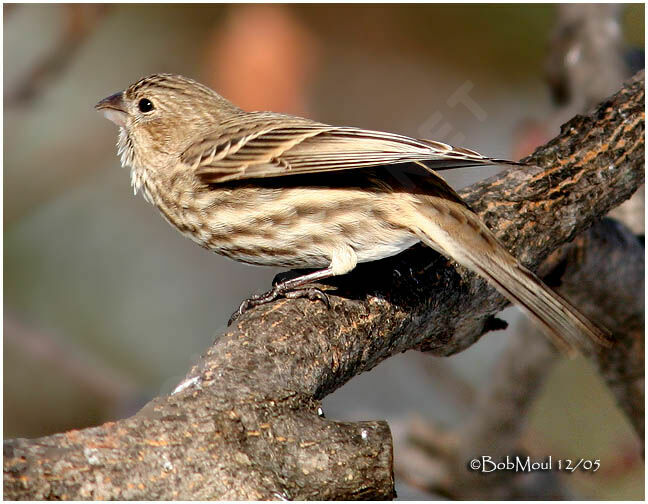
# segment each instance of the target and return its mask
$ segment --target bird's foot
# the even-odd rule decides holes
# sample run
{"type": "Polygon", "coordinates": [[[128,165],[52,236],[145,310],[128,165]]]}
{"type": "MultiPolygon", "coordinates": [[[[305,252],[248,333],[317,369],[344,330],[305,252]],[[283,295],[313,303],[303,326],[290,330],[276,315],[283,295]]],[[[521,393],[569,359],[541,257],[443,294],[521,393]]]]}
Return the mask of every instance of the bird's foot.
{"type": "Polygon", "coordinates": [[[289,299],[306,298],[313,301],[318,300],[323,302],[330,309],[330,301],[328,295],[319,288],[311,287],[292,289],[280,283],[275,285],[272,289],[262,294],[254,295],[242,302],[239,307],[231,316],[228,322],[228,326],[232,324],[238,317],[250,309],[262,305],[269,303],[283,297],[289,299]]]}

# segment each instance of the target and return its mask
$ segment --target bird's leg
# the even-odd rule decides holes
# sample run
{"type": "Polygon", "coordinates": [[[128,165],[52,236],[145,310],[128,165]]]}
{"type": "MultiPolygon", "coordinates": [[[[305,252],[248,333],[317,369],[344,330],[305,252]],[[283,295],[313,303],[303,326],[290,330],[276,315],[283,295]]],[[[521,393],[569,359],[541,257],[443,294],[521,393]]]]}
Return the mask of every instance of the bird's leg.
{"type": "Polygon", "coordinates": [[[310,273],[314,271],[313,269],[309,269],[305,270],[291,270],[283,271],[274,276],[272,283],[273,287],[278,284],[282,283],[288,280],[295,279],[306,274],[310,273]]]}
{"type": "Polygon", "coordinates": [[[251,308],[271,302],[281,297],[292,299],[305,297],[311,300],[321,300],[327,307],[331,307],[328,297],[321,289],[314,287],[302,287],[309,283],[321,280],[330,277],[334,275],[332,268],[328,268],[307,274],[275,284],[272,289],[262,294],[254,295],[243,301],[237,310],[233,313],[228,322],[228,326],[238,318],[238,317],[251,308]]]}

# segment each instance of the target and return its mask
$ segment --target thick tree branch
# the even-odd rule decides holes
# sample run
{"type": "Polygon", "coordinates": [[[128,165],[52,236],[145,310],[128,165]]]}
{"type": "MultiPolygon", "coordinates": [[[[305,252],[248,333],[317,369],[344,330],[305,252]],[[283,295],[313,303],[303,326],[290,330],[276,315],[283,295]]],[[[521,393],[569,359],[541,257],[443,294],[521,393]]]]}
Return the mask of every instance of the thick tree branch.
{"type": "MultiPolygon", "coordinates": [[[[493,315],[507,303],[482,280],[424,247],[415,247],[395,258],[361,266],[352,274],[330,282],[338,288],[329,311],[319,303],[302,300],[282,300],[244,314],[233,328],[221,335],[174,395],[155,399],[134,417],[94,428],[32,440],[9,440],[4,444],[5,498],[202,499],[344,499],[393,497],[391,436],[385,422],[346,423],[327,420],[317,415],[318,401],[354,376],[396,353],[417,347],[444,356],[467,348],[493,326],[493,315]]],[[[564,127],[561,135],[530,156],[538,168],[509,171],[467,189],[463,195],[514,254],[534,269],[556,248],[575,237],[621,201],[628,198],[644,180],[644,80],[643,73],[589,115],[577,116],[564,127]]]]}

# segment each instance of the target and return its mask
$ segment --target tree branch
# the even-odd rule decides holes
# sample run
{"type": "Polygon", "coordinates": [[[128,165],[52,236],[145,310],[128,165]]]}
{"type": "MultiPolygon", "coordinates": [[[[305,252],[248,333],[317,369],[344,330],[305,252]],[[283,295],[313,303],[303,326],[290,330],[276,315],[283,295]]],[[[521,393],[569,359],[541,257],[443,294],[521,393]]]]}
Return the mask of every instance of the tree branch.
{"type": "MultiPolygon", "coordinates": [[[[337,288],[330,309],[306,300],[283,300],[248,312],[216,342],[173,395],[156,398],[134,417],[97,427],[33,440],[8,440],[4,444],[5,498],[134,499],[377,499],[394,497],[391,436],[385,422],[346,423],[327,420],[317,414],[319,400],[360,372],[368,370],[392,354],[415,348],[445,356],[465,349],[493,326],[493,317],[507,302],[482,280],[420,245],[394,258],[359,266],[352,274],[330,281],[337,288]]],[[[644,78],[642,73],[588,116],[577,116],[564,126],[561,135],[536,151],[530,159],[538,168],[510,170],[463,191],[464,197],[517,257],[534,269],[556,248],[572,239],[616,205],[629,197],[644,180],[644,78]]]]}

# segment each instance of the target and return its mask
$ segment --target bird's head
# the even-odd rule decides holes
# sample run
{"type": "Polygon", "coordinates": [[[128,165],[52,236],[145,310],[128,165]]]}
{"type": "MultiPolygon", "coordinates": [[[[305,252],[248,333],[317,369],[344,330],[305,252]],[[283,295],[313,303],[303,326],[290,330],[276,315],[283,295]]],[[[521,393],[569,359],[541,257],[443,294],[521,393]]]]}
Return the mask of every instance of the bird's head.
{"type": "Polygon", "coordinates": [[[94,107],[121,128],[118,145],[123,165],[159,165],[171,161],[182,153],[185,148],[201,134],[208,134],[222,121],[242,111],[207,87],[189,78],[171,74],[155,74],[144,78],[133,84],[123,91],[114,94],[98,102],[94,107]]]}

